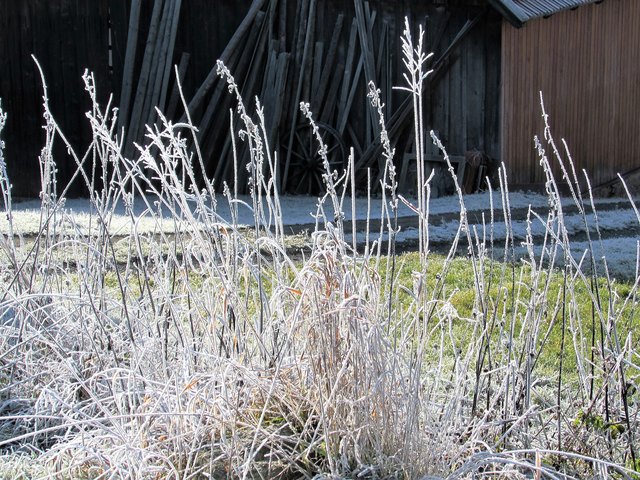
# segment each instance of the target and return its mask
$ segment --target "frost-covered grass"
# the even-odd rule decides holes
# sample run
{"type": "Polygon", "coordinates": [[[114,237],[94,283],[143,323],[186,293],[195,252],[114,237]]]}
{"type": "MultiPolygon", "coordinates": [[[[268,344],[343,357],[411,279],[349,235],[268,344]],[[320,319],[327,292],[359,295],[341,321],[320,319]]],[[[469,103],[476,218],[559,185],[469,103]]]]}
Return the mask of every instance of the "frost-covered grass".
{"type": "MultiPolygon", "coordinates": [[[[42,192],[37,232],[26,250],[13,226],[10,188],[3,160],[0,181],[9,222],[0,239],[6,260],[0,273],[0,476],[84,478],[422,478],[426,476],[464,478],[489,474],[504,478],[630,477],[637,457],[640,366],[637,332],[638,274],[630,284],[620,284],[607,277],[607,269],[590,268],[599,231],[578,191],[569,161],[567,177],[591,241],[583,261],[575,261],[556,181],[548,174],[548,204],[541,245],[526,242],[526,261],[518,260],[505,171],[489,197],[493,203],[485,228],[468,224],[464,196],[460,194],[460,221],[447,256],[430,254],[429,178],[419,170],[418,198],[409,207],[419,214],[418,252],[403,256],[395,253],[397,211],[405,201],[397,195],[392,151],[388,144],[379,205],[381,227],[357,244],[346,235],[344,213],[356,208],[343,200],[353,189],[350,172],[325,172],[326,196],[319,202],[310,249],[294,258],[288,253],[280,197],[272,178],[277,163],[266,142],[260,109],[246,110],[229,72],[220,64],[219,71],[238,100],[238,116],[251,152],[253,235],[238,227],[237,199],[230,188],[217,193],[206,179],[198,183],[194,174],[200,161],[192,123],[175,125],[162,118],[135,159],[124,158],[113,109],[95,104],[88,117],[95,136],[86,153],[107,188],[90,190],[90,236],[63,214],[64,186],[56,185],[51,143],[64,140],[44,99],[47,140],[41,155],[42,192]],[[159,227],[152,237],[138,226],[133,205],[143,202],[150,222],[173,221],[172,234],[159,227]],[[126,233],[111,228],[117,206],[123,202],[130,220],[126,233]],[[232,214],[228,221],[217,213],[224,203],[232,214]],[[506,235],[497,236],[495,226],[502,221],[506,235]]],[[[410,92],[419,107],[425,57],[404,33],[410,92]]],[[[546,130],[543,141],[551,156],[540,150],[542,166],[565,159],[546,130]]],[[[87,90],[95,101],[93,78],[85,75],[87,90]]],[[[376,88],[372,84],[370,99],[381,113],[376,88]]],[[[70,151],[80,166],[86,154],[70,151]]],[[[313,123],[312,113],[303,105],[303,114],[313,123]]],[[[423,131],[418,107],[416,131],[423,131]]],[[[78,170],[90,188],[93,180],[78,170]]]]}

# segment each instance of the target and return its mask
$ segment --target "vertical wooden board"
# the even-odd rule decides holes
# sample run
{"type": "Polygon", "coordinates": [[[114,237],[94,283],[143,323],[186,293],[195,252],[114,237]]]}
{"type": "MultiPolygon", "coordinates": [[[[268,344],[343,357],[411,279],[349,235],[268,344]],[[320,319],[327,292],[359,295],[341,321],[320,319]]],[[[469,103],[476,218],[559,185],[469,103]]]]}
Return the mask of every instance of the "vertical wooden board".
{"type": "Polygon", "coordinates": [[[255,104],[255,96],[259,94],[265,77],[265,70],[269,54],[268,50],[270,45],[268,29],[270,23],[269,14],[266,14],[262,22],[262,27],[257,26],[251,33],[253,40],[247,41],[247,53],[241,56],[250,60],[246,67],[246,71],[239,76],[244,79],[241,92],[244,98],[247,99],[251,109],[255,104]]]}
{"type": "Polygon", "coordinates": [[[339,14],[336,21],[332,34],[332,39],[324,66],[317,93],[318,97],[323,98],[327,97],[327,101],[322,106],[318,113],[320,120],[331,125],[336,125],[334,114],[340,88],[339,80],[343,78],[345,67],[345,62],[344,57],[340,57],[338,53],[338,46],[342,40],[342,29],[344,18],[344,14],[339,14]]]}
{"type": "MultiPolygon", "coordinates": [[[[27,5],[24,1],[24,7],[21,11],[18,20],[22,24],[20,30],[21,35],[19,51],[21,52],[19,59],[20,69],[16,74],[17,81],[21,86],[21,96],[18,108],[24,108],[27,115],[23,116],[24,135],[20,146],[27,146],[29,153],[29,160],[34,172],[38,172],[38,154],[43,145],[44,137],[44,132],[40,126],[43,125],[42,90],[41,80],[30,54],[36,52],[36,43],[33,38],[35,33],[42,26],[36,23],[36,17],[35,13],[38,8],[42,8],[42,4],[27,5]],[[29,141],[29,133],[35,134],[29,141]]],[[[40,191],[39,176],[34,179],[31,191],[35,194],[40,191]]],[[[25,178],[24,184],[30,183],[25,178]]],[[[48,33],[48,29],[43,30],[48,33]]]]}
{"type": "Polygon", "coordinates": [[[512,68],[506,69],[503,66],[512,64],[512,54],[514,50],[511,46],[511,41],[510,32],[506,23],[502,23],[501,32],[502,41],[501,42],[501,67],[500,78],[501,88],[500,111],[500,157],[501,162],[506,162],[511,155],[509,138],[506,136],[507,132],[508,119],[510,119],[511,113],[511,109],[507,102],[515,101],[515,94],[514,96],[511,89],[512,81],[512,68]]]}
{"type": "MultiPolygon", "coordinates": [[[[352,78],[352,73],[355,67],[354,61],[358,61],[356,56],[357,36],[357,22],[353,19],[348,42],[345,64],[345,68],[340,88],[341,90],[339,98],[338,113],[338,122],[349,113],[345,111],[351,86],[352,78]]],[[[338,127],[338,130],[342,133],[345,128],[338,127]]]]}
{"type": "Polygon", "coordinates": [[[6,102],[10,86],[11,70],[10,55],[12,39],[11,34],[16,32],[11,31],[12,26],[10,21],[11,15],[9,8],[12,4],[12,2],[5,2],[0,2],[0,71],[4,73],[0,77],[0,99],[5,99],[2,101],[6,102]]]}
{"type": "MultiPolygon", "coordinates": [[[[96,0],[98,1],[81,3],[80,19],[84,18],[87,46],[78,61],[80,71],[85,66],[93,73],[98,101],[102,110],[106,109],[110,97],[113,93],[113,84],[112,79],[113,71],[110,67],[110,9],[109,0],[96,0]]],[[[83,135],[83,144],[85,148],[91,141],[91,131],[88,121],[84,120],[83,124],[85,129],[83,135]]],[[[85,91],[86,108],[91,108],[87,93],[85,91]]],[[[118,104],[112,100],[110,108],[117,108],[118,104]]],[[[111,35],[111,43],[113,40],[113,35],[111,35]]]]}
{"type": "Polygon", "coordinates": [[[317,99],[316,95],[319,91],[320,78],[322,73],[322,69],[324,57],[324,42],[320,41],[317,41],[313,50],[312,67],[312,71],[310,77],[310,82],[311,90],[315,94],[309,99],[313,101],[312,105],[317,105],[316,101],[321,99],[317,99]]]}
{"type": "Polygon", "coordinates": [[[293,56],[294,66],[299,66],[304,42],[303,36],[306,29],[306,8],[308,8],[308,0],[294,1],[295,8],[295,12],[293,16],[293,33],[291,39],[290,50],[293,56]]]}
{"type": "MultiPolygon", "coordinates": [[[[99,38],[102,31],[98,22],[93,22],[91,16],[96,16],[100,14],[102,0],[97,0],[88,6],[83,2],[75,2],[71,7],[65,34],[65,50],[69,50],[69,59],[65,67],[64,82],[69,85],[69,95],[73,95],[75,100],[65,115],[67,126],[66,134],[72,135],[74,149],[80,157],[92,140],[91,128],[85,113],[91,109],[91,102],[82,77],[85,71],[94,76],[95,85],[100,99],[103,87],[99,62],[102,47],[107,51],[107,38],[99,38]]],[[[78,167],[71,156],[64,156],[67,178],[63,185],[69,181],[78,167]]],[[[87,187],[84,180],[77,178],[72,187],[72,195],[80,196],[87,193],[87,187]]],[[[90,173],[92,165],[91,159],[83,169],[90,173]]],[[[101,188],[101,184],[97,183],[95,188],[101,188]]],[[[107,21],[106,11],[103,21],[107,21]]],[[[64,98],[65,103],[69,104],[68,99],[64,98]]]]}
{"type": "MultiPolygon", "coordinates": [[[[434,79],[442,84],[442,88],[440,92],[443,104],[442,111],[443,116],[441,125],[435,127],[440,133],[442,142],[451,154],[457,153],[452,148],[453,135],[455,134],[455,125],[459,118],[456,113],[459,100],[459,85],[456,79],[459,74],[459,63],[454,60],[447,60],[443,66],[444,72],[439,74],[439,77],[434,75],[434,79]]],[[[443,35],[441,51],[437,55],[439,59],[444,51],[452,42],[458,29],[458,25],[452,21],[443,35]]]]}
{"type": "Polygon", "coordinates": [[[394,49],[391,45],[395,45],[395,41],[391,39],[389,22],[385,20],[385,27],[387,31],[384,48],[386,53],[384,60],[384,64],[383,68],[386,75],[382,86],[383,90],[383,96],[385,103],[385,117],[389,118],[390,114],[393,110],[394,105],[393,100],[393,80],[395,71],[393,68],[393,55],[394,49]]]}
{"type": "Polygon", "coordinates": [[[3,109],[8,116],[2,135],[5,145],[4,153],[10,178],[13,185],[13,195],[22,196],[32,191],[38,192],[37,176],[19,175],[18,173],[27,170],[37,172],[37,143],[42,135],[42,131],[39,127],[40,112],[39,105],[40,97],[34,97],[25,93],[29,90],[33,93],[33,71],[30,76],[23,75],[29,48],[26,43],[32,19],[29,14],[29,6],[24,2],[3,2],[3,17],[0,21],[5,27],[0,31],[0,49],[3,65],[3,73],[0,77],[0,93],[3,109]],[[30,126],[28,121],[30,117],[34,119],[30,126]]]}
{"type": "Polygon", "coordinates": [[[457,81],[457,88],[459,92],[460,100],[458,114],[458,125],[452,125],[452,129],[459,130],[459,135],[455,150],[452,145],[449,150],[458,154],[463,154],[467,148],[469,119],[470,114],[468,106],[469,102],[468,94],[470,89],[468,83],[473,74],[469,68],[468,49],[464,47],[468,43],[468,39],[460,45],[460,51],[457,56],[460,67],[459,80],[459,84],[457,81]]]}
{"type": "MultiPolygon", "coordinates": [[[[327,94],[326,100],[323,107],[322,112],[319,116],[322,121],[332,126],[336,124],[334,117],[335,112],[336,108],[336,104],[338,93],[338,87],[334,88],[330,88],[327,94]]],[[[335,72],[337,78],[341,77],[344,70],[344,66],[341,62],[336,65],[335,72]]]]}
{"type": "MultiPolygon", "coordinates": [[[[2,108],[5,113],[12,111],[13,103],[13,94],[12,90],[13,82],[12,60],[16,63],[15,54],[11,55],[12,50],[15,51],[14,44],[17,34],[14,30],[15,21],[12,21],[14,13],[15,6],[13,2],[0,2],[0,68],[3,73],[0,77],[0,98],[2,102],[2,108]]],[[[9,119],[1,133],[2,138],[6,140],[8,134],[11,130],[10,124],[15,120],[12,118],[13,114],[9,113],[9,119]]],[[[11,148],[5,142],[5,149],[11,148]]]]}
{"type": "Polygon", "coordinates": [[[287,41],[286,43],[287,35],[287,0],[280,0],[278,12],[278,29],[279,49],[281,52],[287,50],[287,41]]]}
{"type": "Polygon", "coordinates": [[[180,95],[179,84],[182,85],[190,62],[190,53],[184,51],[181,55],[180,61],[178,65],[177,74],[178,78],[176,78],[175,68],[171,70],[172,84],[173,84],[171,93],[167,104],[166,113],[168,119],[175,120],[177,107],[180,100],[180,95]]]}
{"type": "MultiPolygon", "coordinates": [[[[311,0],[309,8],[309,14],[307,22],[307,31],[305,35],[305,48],[308,52],[305,61],[303,56],[303,60],[301,74],[303,84],[302,93],[299,101],[305,101],[309,102],[311,97],[311,86],[313,71],[313,55],[316,36],[316,30],[317,22],[316,14],[318,7],[318,0],[311,0]]],[[[296,102],[295,106],[297,109],[298,102],[296,102]]]]}
{"type": "MultiPolygon", "coordinates": [[[[72,145],[77,148],[79,144],[79,123],[73,112],[80,112],[80,101],[83,91],[77,91],[77,73],[74,68],[77,64],[77,46],[73,39],[78,33],[78,26],[73,23],[76,18],[75,6],[68,1],[50,2],[50,12],[51,36],[47,41],[54,49],[47,58],[40,60],[45,62],[50,72],[49,76],[46,80],[52,88],[49,92],[51,103],[58,121],[65,134],[72,145]]],[[[55,154],[58,172],[58,181],[64,185],[71,174],[71,166],[65,150],[60,143],[56,142],[55,154]]],[[[71,195],[76,194],[76,189],[74,188],[71,195]]]]}
{"type": "MultiPolygon", "coordinates": [[[[91,128],[84,114],[91,109],[91,102],[82,77],[86,69],[93,76],[98,100],[101,108],[105,108],[110,92],[110,83],[108,77],[108,6],[106,0],[96,0],[92,2],[69,2],[69,10],[60,17],[59,35],[62,40],[64,60],[63,64],[64,102],[67,106],[64,116],[65,131],[77,153],[81,156],[92,139],[91,128]]],[[[69,179],[77,169],[75,162],[70,156],[65,156],[66,175],[69,179]]],[[[87,188],[83,181],[79,181],[72,187],[72,193],[76,195],[84,194],[87,188]]]]}
{"type": "Polygon", "coordinates": [[[332,19],[328,16],[334,12],[327,12],[327,8],[328,6],[327,2],[321,1],[316,6],[316,12],[314,20],[315,27],[314,34],[314,38],[317,40],[326,40],[325,44],[330,40],[329,36],[330,32],[328,31],[327,27],[333,23],[332,19]]]}
{"type": "MultiPolygon", "coordinates": [[[[315,88],[316,94],[316,98],[324,98],[328,86],[331,79],[338,79],[342,78],[342,73],[334,72],[334,64],[335,64],[338,51],[338,46],[342,39],[342,28],[345,15],[339,14],[336,21],[333,31],[331,34],[331,40],[327,54],[326,61],[322,62],[324,63],[319,81],[319,85],[315,88]]],[[[339,88],[339,84],[335,81],[331,88],[337,91],[339,88]]],[[[344,60],[338,60],[338,63],[344,64],[344,60]]],[[[325,106],[322,106],[322,110],[324,110],[325,106]]],[[[341,72],[345,69],[342,67],[341,72]]],[[[319,110],[317,114],[321,114],[319,110]]]]}
{"type": "Polygon", "coordinates": [[[119,106],[121,93],[124,65],[126,53],[128,22],[130,7],[130,0],[108,0],[109,18],[111,29],[112,59],[112,68],[109,79],[111,85],[110,90],[114,96],[114,106],[119,106]]]}
{"type": "Polygon", "coordinates": [[[158,105],[164,78],[166,64],[168,55],[172,56],[173,52],[169,53],[169,45],[171,38],[171,29],[174,10],[175,0],[164,4],[160,25],[158,31],[148,87],[142,117],[144,123],[150,125],[155,122],[156,114],[155,109],[158,105]]]}
{"type": "MultiPolygon", "coordinates": [[[[98,0],[97,3],[98,8],[94,11],[87,5],[84,10],[88,12],[87,16],[88,20],[87,30],[96,46],[94,48],[95,54],[89,53],[90,57],[86,59],[87,64],[94,73],[98,88],[98,98],[102,105],[105,105],[109,96],[113,93],[112,84],[112,71],[109,65],[109,29],[110,22],[109,13],[110,9],[109,4],[109,0],[98,0]]],[[[113,106],[118,106],[114,102],[113,106]]]]}
{"type": "Polygon", "coordinates": [[[501,59],[501,20],[497,13],[489,11],[488,15],[486,27],[484,31],[484,36],[483,45],[484,51],[483,55],[485,64],[485,84],[483,130],[484,130],[484,150],[491,158],[500,159],[500,108],[501,104],[500,85],[501,59]]]}
{"type": "Polygon", "coordinates": [[[166,109],[168,92],[170,82],[172,74],[174,58],[176,54],[175,49],[175,39],[176,39],[178,23],[182,8],[182,0],[174,0],[174,4],[169,32],[170,37],[167,48],[163,75],[163,79],[158,106],[162,112],[166,109]]]}
{"type": "Polygon", "coordinates": [[[450,104],[447,126],[445,147],[450,155],[457,155],[462,153],[463,149],[465,130],[465,121],[463,108],[464,98],[464,67],[460,53],[454,57],[448,72],[449,95],[448,97],[450,104]]]}
{"type": "MultiPolygon", "coordinates": [[[[69,94],[69,85],[65,81],[65,76],[70,60],[71,52],[65,52],[67,38],[61,33],[68,28],[69,8],[69,2],[48,2],[43,13],[42,9],[34,13],[34,26],[38,25],[33,33],[34,46],[33,51],[42,68],[47,86],[50,107],[53,115],[59,125],[66,131],[68,130],[68,139],[75,143],[76,139],[68,119],[72,102],[77,102],[77,99],[68,98],[68,103],[64,100],[69,94]]],[[[55,142],[53,155],[56,161],[57,178],[63,181],[67,176],[66,151],[61,148],[60,142],[55,142]]],[[[41,83],[39,77],[37,82],[41,83]]]]}
{"type": "MultiPolygon", "coordinates": [[[[344,108],[340,116],[337,130],[342,136],[349,125],[349,120],[354,109],[353,105],[356,93],[361,85],[361,80],[364,64],[364,60],[362,56],[360,56],[352,78],[351,84],[348,90],[347,98],[344,104],[344,108]]],[[[364,138],[361,135],[360,139],[364,138]]]]}
{"type": "Polygon", "coordinates": [[[466,90],[466,101],[463,107],[467,117],[466,139],[465,140],[464,150],[476,149],[484,151],[484,122],[486,65],[484,55],[484,24],[480,24],[471,34],[464,48],[467,66],[466,71],[466,79],[464,87],[466,90]]]}
{"type": "Polygon", "coordinates": [[[149,29],[144,48],[144,55],[135,95],[132,99],[131,117],[127,134],[127,144],[125,147],[125,155],[133,155],[135,150],[132,142],[138,142],[143,135],[145,119],[144,117],[147,98],[146,92],[148,91],[152,72],[154,55],[158,38],[158,32],[160,25],[163,0],[154,0],[154,6],[149,29]]]}
{"type": "Polygon", "coordinates": [[[118,88],[119,92],[117,105],[119,106],[118,119],[118,130],[120,135],[126,135],[129,127],[131,110],[133,101],[132,97],[136,83],[136,53],[141,39],[140,30],[141,20],[140,22],[142,4],[140,0],[132,0],[126,22],[126,27],[123,23],[120,27],[123,31],[122,36],[119,35],[115,38],[121,38],[123,52],[122,61],[117,71],[121,72],[118,76],[114,75],[114,84],[118,82],[118,88]]]}

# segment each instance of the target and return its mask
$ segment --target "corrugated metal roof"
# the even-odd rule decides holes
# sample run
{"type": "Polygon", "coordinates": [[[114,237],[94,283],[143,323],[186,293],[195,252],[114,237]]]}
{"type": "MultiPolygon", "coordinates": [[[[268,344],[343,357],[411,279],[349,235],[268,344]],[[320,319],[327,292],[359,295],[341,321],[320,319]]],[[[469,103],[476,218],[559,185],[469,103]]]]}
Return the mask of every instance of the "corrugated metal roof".
{"type": "Polygon", "coordinates": [[[513,24],[519,27],[530,20],[551,15],[561,11],[593,3],[598,3],[604,0],[489,0],[491,4],[513,24]]]}

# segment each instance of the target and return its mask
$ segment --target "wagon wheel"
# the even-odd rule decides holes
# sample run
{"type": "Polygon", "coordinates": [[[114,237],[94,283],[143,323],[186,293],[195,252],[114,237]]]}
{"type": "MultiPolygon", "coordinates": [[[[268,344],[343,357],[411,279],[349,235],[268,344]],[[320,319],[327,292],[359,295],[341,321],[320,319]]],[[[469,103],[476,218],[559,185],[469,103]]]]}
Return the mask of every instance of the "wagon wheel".
{"type": "MultiPolygon", "coordinates": [[[[294,137],[291,146],[288,178],[286,188],[289,193],[318,195],[325,190],[323,175],[325,171],[322,158],[318,152],[320,147],[310,125],[300,125],[294,131],[294,137]]],[[[328,125],[321,122],[316,123],[327,150],[327,157],[331,172],[335,171],[342,172],[345,167],[345,146],[338,131],[328,125]]],[[[288,136],[281,144],[285,150],[282,158],[286,158],[290,155],[288,150],[290,139],[288,136]]]]}

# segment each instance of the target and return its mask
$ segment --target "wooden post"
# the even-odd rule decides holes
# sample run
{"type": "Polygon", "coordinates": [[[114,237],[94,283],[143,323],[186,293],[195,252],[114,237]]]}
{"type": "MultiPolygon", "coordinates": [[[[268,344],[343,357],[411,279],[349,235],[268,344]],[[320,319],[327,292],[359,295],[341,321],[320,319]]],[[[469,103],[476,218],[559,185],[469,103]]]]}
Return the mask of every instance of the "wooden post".
{"type": "Polygon", "coordinates": [[[141,6],[141,0],[132,0],[131,10],[129,18],[129,26],[127,36],[127,43],[124,64],[118,121],[118,130],[121,131],[124,127],[128,125],[132,86],[133,84],[133,74],[139,29],[139,21],[141,6]]]}
{"type": "MultiPolygon", "coordinates": [[[[258,13],[263,5],[265,0],[254,0],[249,11],[243,20],[224,50],[220,57],[223,62],[227,63],[231,55],[238,47],[247,31],[252,25],[255,17],[258,13]]],[[[189,112],[193,112],[199,106],[217,79],[217,64],[211,70],[202,84],[188,105],[189,112]]],[[[180,120],[185,121],[186,115],[180,120]]]]}
{"type": "Polygon", "coordinates": [[[183,52],[178,66],[178,78],[175,79],[174,87],[170,96],[168,104],[166,108],[166,114],[167,118],[172,119],[174,118],[179,98],[178,82],[183,80],[188,67],[189,62],[190,58],[190,53],[186,52],[183,52]]]}
{"type": "Polygon", "coordinates": [[[157,35],[163,1],[161,0],[155,0],[149,32],[145,49],[145,53],[136,91],[133,108],[129,125],[129,131],[127,135],[128,143],[125,148],[125,154],[130,155],[134,152],[133,142],[137,140],[141,122],[145,100],[155,48],[157,40],[157,35]]]}
{"type": "Polygon", "coordinates": [[[312,23],[314,23],[316,0],[311,0],[309,8],[309,13],[307,23],[307,34],[305,39],[302,57],[300,73],[296,90],[294,105],[295,107],[292,112],[292,119],[286,158],[283,174],[283,180],[282,184],[285,189],[287,186],[288,174],[291,158],[294,136],[299,108],[298,106],[300,101],[303,84],[305,70],[310,42],[312,41],[311,36],[312,23]]]}
{"type": "Polygon", "coordinates": [[[160,99],[158,103],[159,109],[164,111],[170,76],[171,76],[171,67],[173,63],[173,55],[179,20],[182,0],[175,0],[174,9],[172,15],[172,21],[170,29],[170,36],[163,76],[163,80],[160,99]]]}

